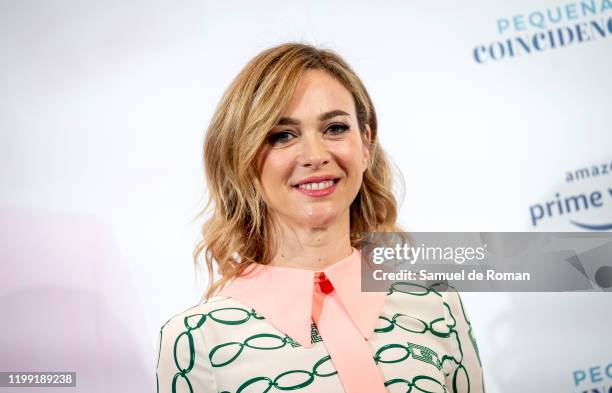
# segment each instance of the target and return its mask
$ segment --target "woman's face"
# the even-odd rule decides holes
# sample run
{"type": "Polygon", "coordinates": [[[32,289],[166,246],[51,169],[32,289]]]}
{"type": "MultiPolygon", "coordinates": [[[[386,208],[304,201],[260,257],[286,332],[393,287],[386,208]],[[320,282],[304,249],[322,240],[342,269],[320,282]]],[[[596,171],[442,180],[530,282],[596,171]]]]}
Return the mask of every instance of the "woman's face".
{"type": "MultiPolygon", "coordinates": [[[[361,186],[363,173],[367,166],[369,151],[363,142],[360,134],[352,95],[343,85],[324,71],[308,69],[299,82],[295,92],[277,125],[271,130],[258,162],[263,198],[273,219],[295,227],[324,228],[336,224],[349,224],[349,209],[361,186]]],[[[370,141],[370,131],[368,127],[366,137],[370,141]]]]}

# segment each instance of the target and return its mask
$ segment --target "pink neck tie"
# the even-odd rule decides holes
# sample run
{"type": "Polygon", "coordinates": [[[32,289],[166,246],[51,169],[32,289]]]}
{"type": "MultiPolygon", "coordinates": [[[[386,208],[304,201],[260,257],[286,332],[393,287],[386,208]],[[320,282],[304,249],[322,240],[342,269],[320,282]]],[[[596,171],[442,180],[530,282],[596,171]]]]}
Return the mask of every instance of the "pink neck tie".
{"type": "Polygon", "coordinates": [[[350,318],[333,286],[325,274],[321,273],[319,279],[315,279],[319,286],[315,285],[315,291],[319,290],[324,294],[318,319],[315,323],[334,364],[346,393],[387,393],[384,383],[384,379],[381,370],[374,362],[372,350],[368,343],[350,318]]]}

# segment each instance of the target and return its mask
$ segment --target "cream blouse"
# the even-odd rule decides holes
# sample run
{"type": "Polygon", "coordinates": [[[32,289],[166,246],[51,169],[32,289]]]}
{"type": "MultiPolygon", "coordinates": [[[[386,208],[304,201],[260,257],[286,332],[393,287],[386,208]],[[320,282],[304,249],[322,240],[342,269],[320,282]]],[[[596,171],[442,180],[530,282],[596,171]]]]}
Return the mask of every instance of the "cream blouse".
{"type": "Polygon", "coordinates": [[[425,288],[411,282],[395,282],[384,292],[360,292],[361,255],[355,248],[351,255],[319,272],[308,270],[254,264],[247,275],[235,278],[218,294],[171,318],[160,330],[156,375],[158,392],[243,393],[292,391],[325,393],[428,392],[485,392],[482,368],[474,333],[457,291],[438,291],[433,287],[425,288]]]}

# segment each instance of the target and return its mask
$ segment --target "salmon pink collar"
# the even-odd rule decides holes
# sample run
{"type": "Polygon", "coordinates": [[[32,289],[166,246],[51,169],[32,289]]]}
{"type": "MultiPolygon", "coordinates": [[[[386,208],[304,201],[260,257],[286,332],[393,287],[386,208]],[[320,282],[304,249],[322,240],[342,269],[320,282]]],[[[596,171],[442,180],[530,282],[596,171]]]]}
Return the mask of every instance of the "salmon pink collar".
{"type": "MultiPolygon", "coordinates": [[[[252,308],[259,314],[265,317],[271,324],[306,348],[311,348],[312,303],[316,280],[318,282],[320,272],[305,269],[254,264],[247,268],[242,276],[233,278],[218,294],[232,297],[252,308]]],[[[386,295],[384,292],[361,292],[361,252],[354,247],[352,253],[347,257],[322,270],[337,293],[352,322],[366,340],[370,338],[376,325],[379,314],[382,310],[386,295]]]]}

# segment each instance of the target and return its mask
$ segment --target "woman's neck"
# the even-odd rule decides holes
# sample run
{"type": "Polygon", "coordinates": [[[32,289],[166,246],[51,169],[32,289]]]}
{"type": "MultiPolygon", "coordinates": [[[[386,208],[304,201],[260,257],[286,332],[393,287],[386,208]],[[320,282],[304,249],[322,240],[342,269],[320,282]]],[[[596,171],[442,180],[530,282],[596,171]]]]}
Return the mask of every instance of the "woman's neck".
{"type": "Polygon", "coordinates": [[[271,261],[269,265],[274,266],[305,269],[307,270],[320,271],[351,255],[352,249],[350,242],[346,242],[342,248],[337,245],[324,246],[314,248],[304,247],[298,252],[283,250],[279,250],[276,255],[271,261]]]}
{"type": "Polygon", "coordinates": [[[350,240],[350,224],[331,226],[325,228],[312,228],[280,226],[276,250],[269,265],[305,269],[316,271],[321,270],[349,256],[352,252],[352,248],[350,240]]]}

